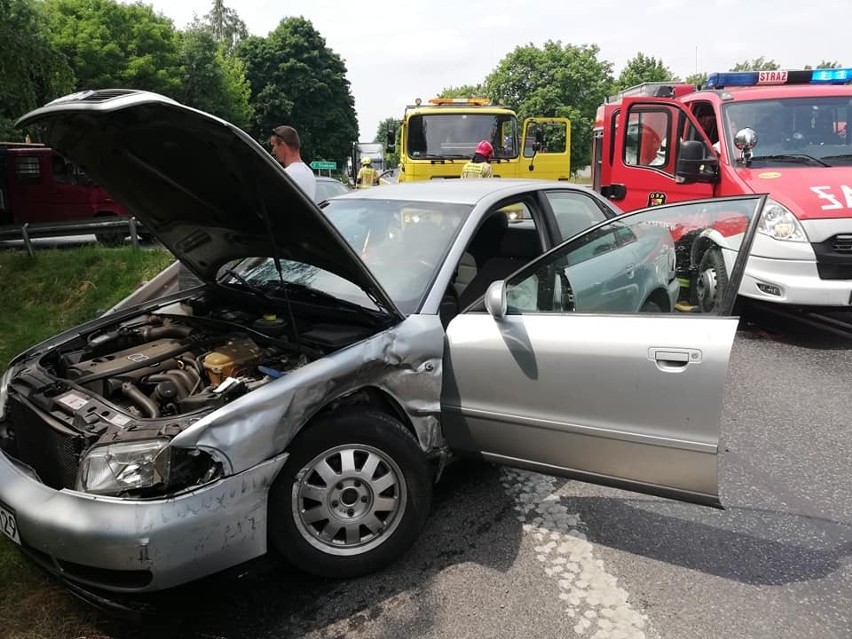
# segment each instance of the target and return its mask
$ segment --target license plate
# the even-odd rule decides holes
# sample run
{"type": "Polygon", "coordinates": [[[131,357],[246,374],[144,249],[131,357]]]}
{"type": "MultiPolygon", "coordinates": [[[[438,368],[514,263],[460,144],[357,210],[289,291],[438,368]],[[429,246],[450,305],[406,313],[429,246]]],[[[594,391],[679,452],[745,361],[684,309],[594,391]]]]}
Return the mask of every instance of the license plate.
{"type": "Polygon", "coordinates": [[[1,506],[0,507],[0,531],[17,544],[21,544],[16,521],[14,514],[1,506]]]}

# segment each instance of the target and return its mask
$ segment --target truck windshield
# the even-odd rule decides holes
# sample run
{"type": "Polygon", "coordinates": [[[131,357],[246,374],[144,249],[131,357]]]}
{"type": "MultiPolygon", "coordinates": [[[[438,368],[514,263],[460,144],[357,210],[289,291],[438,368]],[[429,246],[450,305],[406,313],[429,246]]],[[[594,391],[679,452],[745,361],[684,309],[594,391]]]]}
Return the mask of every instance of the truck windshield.
{"type": "Polygon", "coordinates": [[[827,166],[852,166],[852,135],[847,126],[852,116],[852,97],[815,97],[746,101],[729,104],[724,108],[724,125],[729,147],[733,149],[733,140],[738,130],[749,126],[758,133],[758,141],[753,151],[752,165],[762,167],[769,166],[802,167],[827,166]]]}
{"type": "Polygon", "coordinates": [[[467,159],[473,156],[475,148],[480,141],[489,140],[494,147],[494,158],[513,158],[518,156],[517,131],[517,121],[514,115],[500,114],[455,114],[414,115],[409,119],[407,137],[407,154],[413,159],[467,159]]]}

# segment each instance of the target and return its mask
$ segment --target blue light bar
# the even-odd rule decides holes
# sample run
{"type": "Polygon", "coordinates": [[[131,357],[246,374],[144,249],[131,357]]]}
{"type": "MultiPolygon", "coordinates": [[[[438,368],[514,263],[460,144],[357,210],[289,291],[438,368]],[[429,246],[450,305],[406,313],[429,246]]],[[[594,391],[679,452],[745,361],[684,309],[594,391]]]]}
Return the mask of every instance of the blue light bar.
{"type": "Polygon", "coordinates": [[[727,73],[715,73],[708,75],[704,88],[720,88],[732,86],[756,86],[758,79],[758,72],[731,72],[727,73]]]}
{"type": "Polygon", "coordinates": [[[813,70],[811,83],[843,84],[852,81],[852,69],[848,68],[836,68],[834,69],[823,69],[813,70]]]}
{"type": "Polygon", "coordinates": [[[760,86],[806,84],[844,84],[852,81],[852,68],[844,68],[840,69],[792,70],[774,70],[714,73],[709,75],[703,88],[720,89],[725,87],[746,86],[760,86]]]}

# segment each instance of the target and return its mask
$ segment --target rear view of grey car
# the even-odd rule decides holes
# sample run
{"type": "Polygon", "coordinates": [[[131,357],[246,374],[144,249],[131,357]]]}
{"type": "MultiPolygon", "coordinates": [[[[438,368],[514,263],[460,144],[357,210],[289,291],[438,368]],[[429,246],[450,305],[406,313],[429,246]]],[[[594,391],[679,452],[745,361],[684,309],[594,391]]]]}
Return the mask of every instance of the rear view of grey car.
{"type": "Polygon", "coordinates": [[[718,506],[716,463],[722,393],[737,318],[729,316],[764,201],[762,197],[727,198],[659,207],[625,215],[587,188],[549,181],[475,180],[390,185],[336,196],[319,207],[304,196],[271,155],[238,128],[156,94],[107,90],[70,96],[26,115],[21,125],[41,128],[44,140],[78,163],[126,205],[202,283],[193,289],[93,320],[38,345],[13,359],[0,387],[0,529],[32,559],[79,587],[138,593],[172,587],[272,552],[304,571],[333,578],[361,575],[383,568],[413,544],[429,513],[433,485],[450,459],[468,454],[499,463],[718,506]],[[680,313],[678,279],[695,272],[704,240],[723,233],[729,249],[722,314],[680,313]]]}

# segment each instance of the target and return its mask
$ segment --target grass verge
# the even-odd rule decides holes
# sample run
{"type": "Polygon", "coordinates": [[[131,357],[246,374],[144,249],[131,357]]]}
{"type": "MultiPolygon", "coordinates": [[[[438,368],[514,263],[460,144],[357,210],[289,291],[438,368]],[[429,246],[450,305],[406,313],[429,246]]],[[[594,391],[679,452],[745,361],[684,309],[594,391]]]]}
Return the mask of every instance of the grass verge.
{"type": "MultiPolygon", "coordinates": [[[[82,248],[38,251],[33,259],[22,252],[0,251],[0,369],[4,369],[12,356],[56,333],[97,316],[98,312],[111,307],[168,265],[173,259],[170,253],[160,250],[140,250],[130,247],[114,249],[88,245],[82,248]]],[[[62,639],[67,638],[106,639],[97,629],[98,614],[74,598],[52,580],[31,566],[21,555],[12,542],[2,537],[0,541],[0,639],[62,639]]]]}

